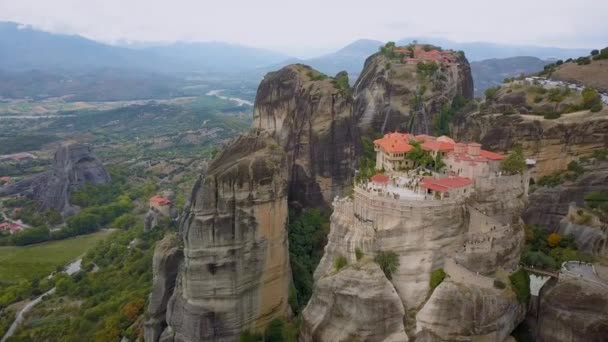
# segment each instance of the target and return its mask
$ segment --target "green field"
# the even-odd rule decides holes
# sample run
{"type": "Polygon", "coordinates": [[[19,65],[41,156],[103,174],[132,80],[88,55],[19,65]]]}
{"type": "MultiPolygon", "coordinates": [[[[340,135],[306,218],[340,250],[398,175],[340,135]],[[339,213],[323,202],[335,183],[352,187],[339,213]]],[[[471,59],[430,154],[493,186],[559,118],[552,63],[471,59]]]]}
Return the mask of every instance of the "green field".
{"type": "Polygon", "coordinates": [[[36,276],[43,277],[56,270],[57,266],[64,265],[82,255],[99,241],[103,239],[109,235],[109,231],[103,231],[92,234],[70,238],[65,240],[48,242],[34,245],[19,247],[0,247],[0,284],[5,285],[15,284],[23,279],[29,280],[36,276]]]}

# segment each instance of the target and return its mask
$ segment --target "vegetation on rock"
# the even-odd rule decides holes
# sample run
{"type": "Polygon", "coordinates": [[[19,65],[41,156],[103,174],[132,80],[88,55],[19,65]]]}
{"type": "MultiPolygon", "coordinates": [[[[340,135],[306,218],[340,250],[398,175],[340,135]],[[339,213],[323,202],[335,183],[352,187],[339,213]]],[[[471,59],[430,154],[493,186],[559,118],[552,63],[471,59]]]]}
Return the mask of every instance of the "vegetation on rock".
{"type": "Polygon", "coordinates": [[[431,275],[429,283],[430,288],[431,292],[438,286],[442,283],[446,276],[446,275],[445,271],[441,268],[432,272],[431,275]]]}
{"type": "Polygon", "coordinates": [[[336,258],[334,261],[334,267],[336,271],[339,271],[346,266],[347,266],[348,262],[346,258],[344,256],[340,255],[336,257],[336,258]]]}
{"type": "Polygon", "coordinates": [[[392,275],[397,269],[399,265],[399,260],[398,256],[395,252],[389,251],[379,251],[375,257],[374,260],[380,267],[389,281],[392,279],[392,275]]]}
{"type": "Polygon", "coordinates": [[[515,174],[524,172],[526,169],[526,162],[521,147],[518,147],[511,151],[508,155],[501,163],[501,169],[505,172],[509,174],[515,174]]]}
{"type": "Polygon", "coordinates": [[[290,210],[289,215],[288,233],[289,245],[290,261],[293,277],[293,283],[295,290],[290,301],[293,310],[297,315],[306,304],[312,295],[313,283],[313,273],[316,267],[321,260],[329,231],[329,217],[317,209],[306,209],[298,215],[294,210],[290,210]]]}
{"type": "Polygon", "coordinates": [[[515,292],[519,302],[522,303],[527,303],[530,297],[530,281],[528,273],[525,270],[521,269],[516,272],[510,275],[509,277],[513,291],[515,292]]]}

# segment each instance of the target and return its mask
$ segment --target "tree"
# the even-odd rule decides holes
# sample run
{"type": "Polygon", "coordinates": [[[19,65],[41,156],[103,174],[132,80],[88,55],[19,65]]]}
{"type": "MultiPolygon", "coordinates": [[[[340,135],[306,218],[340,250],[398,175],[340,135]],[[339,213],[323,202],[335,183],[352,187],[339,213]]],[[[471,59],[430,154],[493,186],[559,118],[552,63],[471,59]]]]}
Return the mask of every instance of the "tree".
{"type": "Polygon", "coordinates": [[[526,164],[521,147],[518,147],[509,153],[509,154],[501,163],[501,169],[506,172],[510,174],[514,174],[521,173],[526,169],[526,164]]]}
{"type": "Polygon", "coordinates": [[[390,280],[392,279],[392,275],[397,269],[399,265],[399,259],[397,254],[391,251],[380,251],[373,260],[380,266],[386,277],[390,280]]]}
{"type": "Polygon", "coordinates": [[[599,50],[595,49],[593,50],[589,53],[593,56],[595,56],[599,54],[599,50]]]}
{"type": "Polygon", "coordinates": [[[285,325],[283,321],[279,319],[275,319],[270,322],[264,333],[264,342],[284,342],[283,335],[284,325],[285,325]]]}
{"type": "Polygon", "coordinates": [[[487,101],[488,100],[493,100],[494,97],[500,88],[500,86],[496,86],[498,87],[491,87],[485,90],[484,94],[487,101]]]}
{"type": "Polygon", "coordinates": [[[547,241],[548,245],[552,248],[553,248],[559,245],[559,244],[562,239],[561,235],[560,235],[556,233],[553,233],[548,236],[547,241]]]}
{"type": "Polygon", "coordinates": [[[589,87],[587,87],[581,92],[582,98],[582,102],[581,106],[585,109],[590,109],[595,106],[597,107],[599,103],[599,105],[601,111],[602,100],[601,102],[601,97],[598,92],[594,89],[589,87]]]}
{"type": "Polygon", "coordinates": [[[509,276],[513,290],[514,290],[520,303],[527,303],[530,297],[530,281],[528,273],[525,270],[521,269],[509,276]]]}

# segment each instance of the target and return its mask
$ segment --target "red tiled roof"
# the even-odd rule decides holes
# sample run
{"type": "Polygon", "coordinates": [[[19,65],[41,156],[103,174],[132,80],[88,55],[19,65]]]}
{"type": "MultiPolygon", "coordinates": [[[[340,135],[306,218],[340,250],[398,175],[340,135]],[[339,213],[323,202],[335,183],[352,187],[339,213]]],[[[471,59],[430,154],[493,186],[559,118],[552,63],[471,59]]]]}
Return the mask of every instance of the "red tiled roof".
{"type": "Polygon", "coordinates": [[[424,150],[431,151],[450,151],[454,149],[454,144],[452,143],[441,141],[427,141],[421,145],[424,150]]]}
{"type": "Polygon", "coordinates": [[[383,174],[377,174],[371,177],[372,182],[376,183],[385,184],[389,182],[389,177],[383,174]]]}
{"type": "Polygon", "coordinates": [[[154,197],[150,198],[150,201],[153,202],[165,205],[171,204],[171,202],[169,199],[159,196],[152,196],[154,197]]]}
{"type": "Polygon", "coordinates": [[[7,182],[11,181],[11,177],[5,176],[1,177],[0,176],[0,181],[4,181],[7,182]]]}
{"type": "Polygon", "coordinates": [[[383,138],[378,139],[374,141],[374,144],[380,146],[385,152],[394,153],[402,153],[409,152],[413,147],[409,144],[410,138],[410,134],[396,133],[391,133],[385,134],[383,138]]]}
{"type": "Polygon", "coordinates": [[[502,154],[498,153],[496,153],[484,150],[480,150],[480,155],[491,160],[502,160],[506,158],[506,156],[502,154]]]}
{"type": "Polygon", "coordinates": [[[422,187],[436,191],[445,192],[450,189],[463,187],[472,184],[473,182],[471,179],[463,177],[454,177],[438,178],[428,177],[423,179],[421,183],[421,187],[422,187]]]}
{"type": "Polygon", "coordinates": [[[419,141],[423,141],[425,142],[430,141],[434,141],[436,138],[434,136],[423,134],[419,135],[416,135],[414,138],[414,140],[419,141]]]}

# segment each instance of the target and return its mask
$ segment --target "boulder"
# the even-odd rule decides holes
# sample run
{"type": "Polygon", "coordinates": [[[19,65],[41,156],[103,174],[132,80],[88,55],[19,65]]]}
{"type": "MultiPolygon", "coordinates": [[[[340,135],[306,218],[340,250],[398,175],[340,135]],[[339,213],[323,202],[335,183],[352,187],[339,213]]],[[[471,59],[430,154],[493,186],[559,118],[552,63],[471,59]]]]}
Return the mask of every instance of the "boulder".
{"type": "Polygon", "coordinates": [[[408,341],[404,326],[404,320],[405,310],[396,291],[377,264],[370,260],[362,260],[361,262],[348,266],[341,270],[318,280],[315,286],[314,294],[302,314],[302,328],[300,336],[300,342],[318,341],[382,341],[386,342],[408,341]]]}

